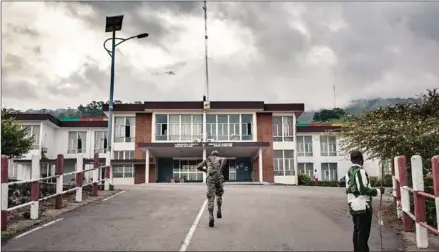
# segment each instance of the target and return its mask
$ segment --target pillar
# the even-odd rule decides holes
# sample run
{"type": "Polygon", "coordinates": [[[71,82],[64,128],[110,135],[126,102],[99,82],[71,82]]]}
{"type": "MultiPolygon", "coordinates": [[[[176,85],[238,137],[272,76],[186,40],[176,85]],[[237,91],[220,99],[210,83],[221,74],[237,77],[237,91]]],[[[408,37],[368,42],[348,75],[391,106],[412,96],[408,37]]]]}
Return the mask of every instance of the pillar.
{"type": "Polygon", "coordinates": [[[94,154],[93,166],[94,170],[92,170],[92,182],[93,180],[92,189],[92,196],[98,196],[98,189],[99,185],[98,185],[100,169],[98,168],[100,167],[99,160],[99,154],[97,153],[94,154]]]}
{"type": "Polygon", "coordinates": [[[1,165],[1,231],[5,231],[7,229],[8,203],[8,166],[9,164],[8,159],[6,156],[2,156],[1,165]]]}
{"type": "Polygon", "coordinates": [[[83,158],[82,154],[78,154],[77,156],[76,167],[76,188],[77,186],[76,195],[76,199],[75,197],[76,202],[82,202],[82,194],[83,190],[82,186],[83,180],[83,158]]]}
{"type": "Polygon", "coordinates": [[[262,148],[259,148],[259,155],[258,153],[259,157],[258,160],[259,164],[258,162],[259,168],[258,166],[259,170],[259,182],[262,183],[263,181],[263,153],[262,148]]]}
{"type": "Polygon", "coordinates": [[[111,156],[109,152],[107,154],[106,152],[105,171],[105,175],[104,190],[108,191],[110,188],[110,179],[111,161],[111,156]]]}
{"type": "MultiPolygon", "coordinates": [[[[203,147],[203,159],[204,161],[207,157],[207,153],[205,152],[207,152],[205,147],[203,147]]],[[[203,183],[206,183],[207,175],[204,171],[203,174],[203,183]]]]}
{"type": "Polygon", "coordinates": [[[415,155],[411,157],[412,178],[414,195],[413,194],[414,204],[414,210],[416,222],[415,226],[416,230],[416,237],[417,247],[423,249],[428,248],[428,232],[426,228],[420,225],[420,223],[426,222],[426,206],[425,197],[419,194],[419,192],[424,192],[424,181],[423,172],[422,159],[419,155],[415,155]]]}
{"type": "Polygon", "coordinates": [[[146,149],[145,152],[145,184],[149,184],[149,165],[150,167],[149,163],[150,157],[149,149],[146,149]]]}
{"type": "Polygon", "coordinates": [[[40,176],[40,160],[39,156],[33,154],[32,159],[32,172],[31,176],[32,180],[36,180],[38,181],[33,181],[31,185],[31,199],[32,203],[30,211],[30,218],[34,220],[38,219],[39,211],[39,206],[40,186],[40,180],[39,182],[40,176]]]}
{"type": "Polygon", "coordinates": [[[55,173],[57,177],[56,180],[56,191],[57,195],[55,201],[55,209],[61,209],[62,207],[62,201],[63,195],[62,197],[63,187],[63,179],[64,161],[62,153],[57,156],[57,160],[55,173]]]}

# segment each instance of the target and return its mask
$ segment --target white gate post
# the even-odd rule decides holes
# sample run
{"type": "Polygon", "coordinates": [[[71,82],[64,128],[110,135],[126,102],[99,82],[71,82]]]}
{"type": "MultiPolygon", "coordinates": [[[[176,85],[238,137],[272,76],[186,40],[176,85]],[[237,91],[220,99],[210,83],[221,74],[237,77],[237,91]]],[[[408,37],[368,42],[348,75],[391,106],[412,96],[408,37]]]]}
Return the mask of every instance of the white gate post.
{"type": "Polygon", "coordinates": [[[76,195],[76,202],[82,202],[82,196],[83,190],[82,186],[83,176],[83,158],[82,154],[77,154],[76,169],[76,188],[77,186],[76,195]]]}
{"type": "Polygon", "coordinates": [[[106,168],[104,168],[105,170],[105,175],[104,190],[107,191],[110,189],[110,175],[111,157],[110,152],[107,152],[106,155],[106,160],[105,164],[106,168]]]}
{"type": "Polygon", "coordinates": [[[417,247],[423,249],[428,248],[428,233],[427,229],[418,223],[426,221],[425,204],[425,198],[417,193],[420,192],[424,192],[424,181],[423,172],[422,159],[420,155],[415,155],[411,157],[411,163],[413,188],[414,194],[413,196],[414,200],[414,204],[416,224],[416,239],[417,247]]]}
{"type": "Polygon", "coordinates": [[[32,203],[30,209],[30,218],[33,219],[38,219],[39,211],[39,200],[40,192],[39,194],[40,188],[40,184],[38,180],[39,178],[40,180],[40,160],[39,156],[35,155],[32,155],[32,172],[31,176],[32,180],[36,180],[31,183],[31,199],[32,203]]]}

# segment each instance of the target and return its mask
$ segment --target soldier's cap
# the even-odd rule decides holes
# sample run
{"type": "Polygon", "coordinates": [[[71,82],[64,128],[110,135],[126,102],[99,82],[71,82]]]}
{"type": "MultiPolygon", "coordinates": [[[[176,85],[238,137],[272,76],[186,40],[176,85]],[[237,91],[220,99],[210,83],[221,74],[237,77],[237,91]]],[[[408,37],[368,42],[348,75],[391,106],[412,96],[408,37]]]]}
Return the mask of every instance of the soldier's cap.
{"type": "Polygon", "coordinates": [[[217,150],[213,150],[211,153],[211,156],[219,156],[219,152],[217,150]]]}

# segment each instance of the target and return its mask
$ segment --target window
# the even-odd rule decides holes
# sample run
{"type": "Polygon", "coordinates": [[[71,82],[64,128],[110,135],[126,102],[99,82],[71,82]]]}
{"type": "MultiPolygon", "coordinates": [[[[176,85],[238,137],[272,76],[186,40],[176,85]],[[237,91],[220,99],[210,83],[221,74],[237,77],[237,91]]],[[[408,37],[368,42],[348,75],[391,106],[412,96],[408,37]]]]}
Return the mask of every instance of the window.
{"type": "Polygon", "coordinates": [[[18,165],[16,162],[11,162],[8,164],[12,164],[13,165],[9,165],[8,170],[8,177],[14,179],[18,178],[17,177],[18,165]]]}
{"type": "Polygon", "coordinates": [[[135,117],[115,117],[115,137],[114,141],[117,142],[134,142],[135,136],[135,117]]]}
{"type": "Polygon", "coordinates": [[[73,132],[69,132],[69,137],[68,144],[69,142],[68,149],[68,153],[70,154],[85,153],[86,151],[86,131],[71,131],[73,132]]]}
{"type": "Polygon", "coordinates": [[[336,139],[336,137],[334,136],[320,136],[320,140],[321,156],[337,156],[336,139]]]}
{"type": "Polygon", "coordinates": [[[337,173],[337,163],[323,163],[321,164],[322,176],[322,180],[325,181],[336,181],[338,180],[337,173]]]}
{"type": "Polygon", "coordinates": [[[134,159],[134,151],[115,151],[113,152],[114,156],[114,159],[121,160],[134,159]]]}
{"type": "Polygon", "coordinates": [[[34,139],[33,146],[32,144],[31,149],[39,149],[40,147],[40,125],[22,125],[21,127],[22,129],[26,129],[27,135],[29,137],[33,137],[34,139]]]}
{"type": "Polygon", "coordinates": [[[202,138],[202,131],[203,127],[202,122],[202,115],[194,114],[158,114],[154,116],[156,120],[155,139],[158,141],[191,141],[202,138]]]}
{"type": "Polygon", "coordinates": [[[95,153],[106,153],[107,146],[108,142],[107,138],[108,132],[106,131],[95,131],[95,138],[94,145],[95,153]]]}
{"type": "Polygon", "coordinates": [[[307,175],[312,178],[313,178],[314,174],[314,170],[313,163],[298,163],[298,173],[303,173],[307,175]]]}
{"type": "Polygon", "coordinates": [[[173,164],[173,177],[178,178],[182,178],[186,181],[202,181],[203,179],[203,172],[197,170],[196,167],[203,160],[182,160],[174,159],[173,164]]]}
{"type": "Polygon", "coordinates": [[[273,116],[273,139],[275,142],[292,141],[294,140],[294,120],[293,116],[273,116]]]}
{"type": "Polygon", "coordinates": [[[134,165],[118,165],[114,164],[116,165],[112,165],[113,169],[113,178],[133,178],[134,176],[134,165]]]}
{"type": "Polygon", "coordinates": [[[296,136],[297,142],[297,155],[300,156],[313,156],[312,140],[312,136],[296,136]]]}
{"type": "Polygon", "coordinates": [[[246,141],[253,140],[252,130],[253,124],[253,114],[211,114],[206,116],[206,123],[207,139],[222,141],[239,141],[243,140],[246,141]]]}
{"type": "Polygon", "coordinates": [[[274,150],[273,152],[274,168],[274,175],[277,176],[282,176],[295,175],[294,166],[294,151],[292,150],[274,150]]]}

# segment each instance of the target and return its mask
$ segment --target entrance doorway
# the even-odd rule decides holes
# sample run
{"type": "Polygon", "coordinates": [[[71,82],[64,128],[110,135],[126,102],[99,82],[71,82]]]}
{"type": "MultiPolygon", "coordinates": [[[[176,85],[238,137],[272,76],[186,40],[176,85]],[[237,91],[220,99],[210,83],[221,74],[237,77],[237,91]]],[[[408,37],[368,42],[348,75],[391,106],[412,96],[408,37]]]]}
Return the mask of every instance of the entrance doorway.
{"type": "Polygon", "coordinates": [[[235,181],[236,179],[236,159],[232,158],[226,160],[228,161],[223,169],[222,173],[225,181],[235,181]]]}

